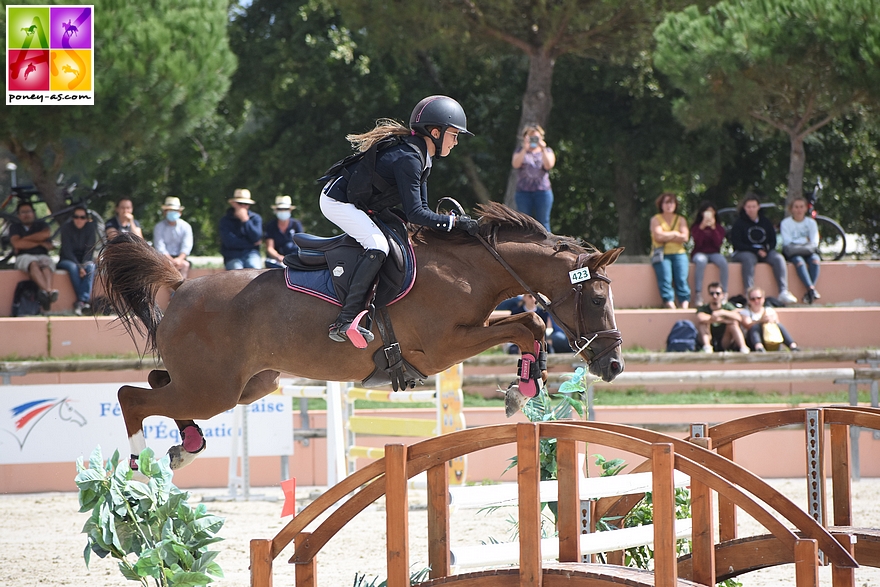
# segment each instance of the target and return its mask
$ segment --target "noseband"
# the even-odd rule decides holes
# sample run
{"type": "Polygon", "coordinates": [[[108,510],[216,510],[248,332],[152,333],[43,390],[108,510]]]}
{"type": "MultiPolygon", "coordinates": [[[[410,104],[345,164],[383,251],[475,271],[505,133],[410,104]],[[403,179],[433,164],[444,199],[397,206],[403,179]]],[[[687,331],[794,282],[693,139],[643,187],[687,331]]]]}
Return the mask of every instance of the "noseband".
{"type": "MultiPolygon", "coordinates": [[[[540,305],[544,308],[566,336],[570,346],[574,349],[576,354],[582,356],[588,364],[599,359],[612,352],[622,344],[622,336],[618,328],[590,332],[587,329],[582,310],[584,293],[583,283],[577,283],[564,295],[555,302],[538,295],[516,272],[482,236],[476,234],[476,237],[492,255],[519,284],[524,288],[525,292],[533,296],[540,305]],[[577,331],[575,332],[563,321],[556,315],[555,308],[572,296],[574,297],[575,311],[577,318],[577,331]],[[613,342],[597,354],[589,347],[595,340],[609,337],[613,342]]],[[[584,268],[590,255],[582,254],[578,257],[576,269],[584,268]]],[[[610,284],[611,280],[606,276],[590,272],[591,279],[596,279],[610,284]]]]}

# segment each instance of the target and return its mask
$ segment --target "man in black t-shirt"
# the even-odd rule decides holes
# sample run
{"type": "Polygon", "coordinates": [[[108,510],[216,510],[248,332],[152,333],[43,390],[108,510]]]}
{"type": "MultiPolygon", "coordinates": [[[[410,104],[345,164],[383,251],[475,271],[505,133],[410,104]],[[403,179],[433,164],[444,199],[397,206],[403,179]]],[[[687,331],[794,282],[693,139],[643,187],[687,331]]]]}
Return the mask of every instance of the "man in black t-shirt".
{"type": "Polygon", "coordinates": [[[742,316],[733,305],[725,301],[725,293],[718,282],[708,284],[709,303],[698,307],[697,312],[697,327],[700,341],[702,341],[702,351],[707,352],[733,350],[738,350],[743,353],[748,353],[749,349],[745,342],[744,336],[740,327],[742,316]]]}
{"type": "Polygon", "coordinates": [[[54,246],[51,241],[51,232],[48,224],[41,220],[37,220],[33,206],[30,202],[21,201],[15,209],[20,222],[12,224],[9,229],[10,241],[15,251],[16,257],[15,268],[24,272],[39,286],[38,298],[44,311],[48,311],[52,303],[58,300],[58,291],[53,288],[53,278],[55,267],[55,263],[48,253],[54,246]]]}

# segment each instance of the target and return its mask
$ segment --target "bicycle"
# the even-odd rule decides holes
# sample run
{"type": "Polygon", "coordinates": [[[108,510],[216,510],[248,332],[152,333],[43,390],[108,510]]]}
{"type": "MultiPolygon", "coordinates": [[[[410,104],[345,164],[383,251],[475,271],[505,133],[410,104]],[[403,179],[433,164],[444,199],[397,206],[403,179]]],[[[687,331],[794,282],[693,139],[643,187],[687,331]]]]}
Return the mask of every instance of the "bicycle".
{"type": "MultiPolygon", "coordinates": [[[[822,180],[818,178],[813,191],[804,195],[807,205],[807,215],[817,221],[820,236],[819,253],[821,257],[833,260],[840,260],[846,253],[846,235],[844,230],[838,222],[826,216],[817,213],[816,203],[823,187],[822,180]]],[[[729,233],[733,224],[739,216],[739,210],[735,207],[720,208],[717,212],[719,220],[729,233]]],[[[761,208],[766,216],[772,220],[777,232],[782,218],[781,209],[776,203],[770,202],[761,203],[761,208]]]]}
{"type": "MultiPolygon", "coordinates": [[[[89,194],[77,199],[72,198],[77,186],[74,182],[65,189],[68,205],[61,209],[39,218],[49,224],[51,232],[51,239],[57,250],[60,245],[60,227],[69,217],[76,207],[85,206],[91,221],[96,223],[98,229],[99,243],[103,243],[105,234],[103,217],[96,211],[87,207],[90,201],[100,196],[96,190],[98,181],[94,181],[89,194]]],[[[9,195],[0,205],[0,265],[7,264],[15,254],[10,237],[10,226],[21,222],[15,214],[6,210],[15,198],[18,202],[26,201],[32,204],[43,201],[40,192],[32,186],[13,186],[9,195]]]]}

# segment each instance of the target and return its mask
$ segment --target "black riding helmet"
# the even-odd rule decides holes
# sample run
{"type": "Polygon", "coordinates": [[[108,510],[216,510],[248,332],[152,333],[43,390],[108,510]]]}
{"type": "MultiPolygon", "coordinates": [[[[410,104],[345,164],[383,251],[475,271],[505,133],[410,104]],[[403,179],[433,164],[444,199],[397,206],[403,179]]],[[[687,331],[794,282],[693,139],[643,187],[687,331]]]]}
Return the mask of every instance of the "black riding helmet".
{"type": "Polygon", "coordinates": [[[413,110],[410,117],[410,128],[417,133],[431,140],[435,146],[435,156],[442,157],[442,144],[447,128],[452,127],[465,134],[472,135],[467,129],[467,122],[465,112],[459,103],[455,100],[446,96],[436,95],[425,98],[418,103],[413,110]],[[429,127],[438,127],[441,131],[439,138],[431,136],[429,127]]]}

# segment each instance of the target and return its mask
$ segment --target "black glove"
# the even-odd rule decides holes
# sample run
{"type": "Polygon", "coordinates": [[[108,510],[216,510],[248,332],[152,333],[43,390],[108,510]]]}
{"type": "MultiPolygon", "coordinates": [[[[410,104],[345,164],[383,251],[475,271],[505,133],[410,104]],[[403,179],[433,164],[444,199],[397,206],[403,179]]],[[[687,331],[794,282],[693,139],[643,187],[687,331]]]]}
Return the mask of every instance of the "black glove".
{"type": "Polygon", "coordinates": [[[454,228],[467,232],[468,234],[472,236],[477,234],[479,230],[479,222],[465,215],[456,217],[454,228]]]}

